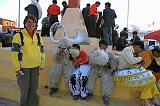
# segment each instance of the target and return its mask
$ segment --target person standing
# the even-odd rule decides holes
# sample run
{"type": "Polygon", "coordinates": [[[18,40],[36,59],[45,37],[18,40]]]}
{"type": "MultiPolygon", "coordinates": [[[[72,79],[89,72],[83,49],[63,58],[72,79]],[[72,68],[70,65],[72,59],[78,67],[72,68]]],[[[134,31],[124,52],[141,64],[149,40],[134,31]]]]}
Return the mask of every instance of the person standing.
{"type": "MultiPolygon", "coordinates": [[[[115,49],[118,51],[122,51],[125,47],[129,46],[127,40],[126,36],[122,35],[123,34],[125,33],[121,33],[119,38],[118,36],[116,39],[115,45],[115,49]]],[[[114,45],[113,44],[113,46],[114,46],[114,45]]]]}
{"type": "Polygon", "coordinates": [[[30,14],[35,16],[38,21],[38,9],[35,4],[31,3],[33,4],[29,4],[28,6],[24,8],[26,12],[27,11],[28,12],[27,15],[29,15],[30,14]]]}
{"type": "Polygon", "coordinates": [[[91,4],[87,3],[86,7],[82,9],[82,13],[84,20],[87,30],[88,32],[89,26],[89,13],[90,5],[91,4]]]}
{"type": "Polygon", "coordinates": [[[62,2],[63,10],[61,12],[61,16],[63,17],[67,8],[68,8],[67,2],[65,1],[62,2]]]}
{"type": "Polygon", "coordinates": [[[102,16],[102,12],[98,12],[96,24],[96,38],[101,39],[102,39],[102,35],[103,33],[101,24],[102,22],[102,18],[103,20],[102,16]]]}
{"type": "Polygon", "coordinates": [[[134,43],[132,42],[140,41],[140,39],[138,35],[138,32],[137,31],[133,31],[132,33],[133,37],[130,41],[130,42],[134,43]]]}
{"type": "Polygon", "coordinates": [[[24,23],[24,29],[23,29],[19,32],[15,34],[12,43],[11,51],[12,55],[12,60],[13,68],[17,75],[17,84],[19,85],[21,94],[20,101],[20,106],[39,106],[37,92],[39,80],[39,69],[44,67],[45,61],[45,56],[44,52],[43,45],[42,37],[36,32],[37,26],[37,18],[32,15],[27,15],[24,20],[23,25],[24,23]]]}
{"type": "Polygon", "coordinates": [[[117,39],[119,36],[119,34],[117,30],[118,30],[119,26],[118,25],[114,27],[112,33],[112,40],[113,46],[112,44],[112,49],[115,49],[116,45],[117,39]]]}
{"type": "MultiPolygon", "coordinates": [[[[49,14],[47,14],[49,17],[49,28],[51,28],[51,27],[55,22],[59,22],[58,17],[59,14],[60,16],[60,8],[57,4],[57,0],[53,0],[52,2],[54,3],[52,4],[48,7],[47,12],[49,14]]],[[[55,35],[55,32],[52,34],[55,35]]]]}
{"type": "Polygon", "coordinates": [[[128,36],[128,28],[124,27],[122,31],[120,33],[120,37],[125,37],[127,40],[128,36]]]}
{"type": "MultiPolygon", "coordinates": [[[[41,7],[38,2],[40,1],[38,0],[32,0],[31,2],[32,3],[27,6],[28,7],[23,8],[29,13],[26,14],[30,15],[28,14],[34,15],[37,19],[38,20],[40,19],[42,15],[42,11],[41,7]]],[[[38,21],[36,22],[38,23],[38,21]]]]}
{"type": "Polygon", "coordinates": [[[49,37],[50,36],[49,31],[50,33],[49,22],[49,17],[48,16],[43,18],[41,23],[42,23],[41,36],[48,36],[49,37]]]}
{"type": "Polygon", "coordinates": [[[98,1],[90,7],[89,14],[89,30],[88,28],[89,37],[95,37],[96,31],[96,26],[97,12],[97,6],[98,8],[101,3],[98,1]]]}
{"type": "Polygon", "coordinates": [[[103,38],[107,41],[109,45],[110,45],[114,44],[112,42],[112,33],[113,29],[115,26],[115,18],[117,18],[117,16],[114,10],[109,7],[111,7],[111,3],[107,2],[106,4],[105,2],[105,9],[103,11],[103,17],[104,21],[103,28],[103,38]]]}

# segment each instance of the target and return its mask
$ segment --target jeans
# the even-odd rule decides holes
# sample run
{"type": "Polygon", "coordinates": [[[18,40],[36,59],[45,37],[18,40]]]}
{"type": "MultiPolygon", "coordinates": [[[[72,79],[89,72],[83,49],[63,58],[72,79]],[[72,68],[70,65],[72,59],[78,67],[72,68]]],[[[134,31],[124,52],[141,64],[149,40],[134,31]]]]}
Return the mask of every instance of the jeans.
{"type": "Polygon", "coordinates": [[[112,39],[112,35],[113,27],[104,27],[103,30],[103,39],[105,39],[107,41],[108,45],[112,45],[113,44],[112,39]]]}

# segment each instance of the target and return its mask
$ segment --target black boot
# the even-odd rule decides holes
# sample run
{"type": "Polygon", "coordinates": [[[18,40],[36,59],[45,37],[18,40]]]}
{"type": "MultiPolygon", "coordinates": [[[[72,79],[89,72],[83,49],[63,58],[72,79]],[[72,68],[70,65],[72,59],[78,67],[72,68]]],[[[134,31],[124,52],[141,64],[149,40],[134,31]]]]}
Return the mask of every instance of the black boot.
{"type": "Polygon", "coordinates": [[[93,96],[93,92],[92,91],[88,91],[86,96],[86,100],[91,100],[93,96]]]}
{"type": "Polygon", "coordinates": [[[73,99],[76,100],[78,100],[80,97],[80,95],[73,95],[73,99]]]}
{"type": "Polygon", "coordinates": [[[51,95],[57,92],[58,90],[58,88],[53,87],[51,88],[50,89],[49,95],[50,94],[51,95]]]}
{"type": "Polygon", "coordinates": [[[104,94],[103,99],[105,105],[109,105],[109,97],[105,95],[104,94]]]}

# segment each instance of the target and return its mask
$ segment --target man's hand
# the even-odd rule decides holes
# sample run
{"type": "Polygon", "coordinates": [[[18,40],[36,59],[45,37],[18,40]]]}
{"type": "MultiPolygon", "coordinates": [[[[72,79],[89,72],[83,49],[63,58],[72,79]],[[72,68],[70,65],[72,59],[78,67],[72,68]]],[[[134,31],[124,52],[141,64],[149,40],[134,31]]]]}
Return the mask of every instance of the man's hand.
{"type": "Polygon", "coordinates": [[[77,68],[81,65],[78,64],[74,64],[74,67],[77,68]]]}
{"type": "Polygon", "coordinates": [[[58,54],[59,56],[63,56],[67,54],[65,50],[66,49],[60,48],[58,49],[60,49],[58,54]]]}
{"type": "Polygon", "coordinates": [[[142,60],[138,63],[136,64],[140,65],[144,65],[145,64],[144,60],[142,60]]]}

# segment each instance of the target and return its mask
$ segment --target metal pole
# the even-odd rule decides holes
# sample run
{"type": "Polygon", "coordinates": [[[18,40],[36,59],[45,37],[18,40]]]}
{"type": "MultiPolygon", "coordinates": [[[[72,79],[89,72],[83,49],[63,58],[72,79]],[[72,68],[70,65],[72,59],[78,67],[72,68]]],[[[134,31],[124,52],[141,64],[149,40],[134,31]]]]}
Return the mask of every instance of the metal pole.
{"type": "Polygon", "coordinates": [[[20,29],[20,0],[19,1],[19,5],[18,18],[18,29],[20,29]]]}
{"type": "Polygon", "coordinates": [[[127,29],[129,25],[128,26],[129,22],[129,0],[128,0],[128,4],[127,11],[127,29]]]}

